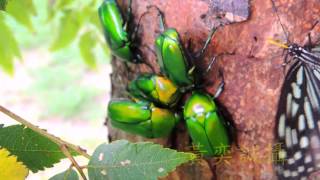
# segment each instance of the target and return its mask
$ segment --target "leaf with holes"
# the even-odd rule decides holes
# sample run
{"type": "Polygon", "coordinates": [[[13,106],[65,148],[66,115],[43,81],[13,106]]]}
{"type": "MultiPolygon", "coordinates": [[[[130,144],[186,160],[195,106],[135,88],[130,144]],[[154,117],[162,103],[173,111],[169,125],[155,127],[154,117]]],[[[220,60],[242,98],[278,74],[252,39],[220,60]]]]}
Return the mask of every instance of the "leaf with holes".
{"type": "Polygon", "coordinates": [[[89,178],[98,180],[101,179],[122,179],[133,180],[137,179],[141,180],[146,179],[156,179],[165,176],[172,171],[178,166],[189,161],[193,160],[197,157],[195,154],[189,153],[178,152],[172,149],[164,148],[160,145],[149,142],[131,143],[125,140],[120,140],[114,142],[110,144],[103,144],[98,147],[95,151],[90,161],[88,166],[88,170],[89,178]]]}
{"type": "Polygon", "coordinates": [[[79,178],[78,174],[77,173],[74,169],[69,169],[65,171],[54,176],[49,179],[50,180],[78,180],[79,178]]]}
{"type": "MultiPolygon", "coordinates": [[[[7,149],[13,155],[17,156],[19,161],[23,162],[32,172],[36,172],[43,169],[47,167],[53,167],[53,165],[61,160],[61,159],[66,158],[62,151],[60,150],[59,146],[47,138],[22,125],[15,125],[11,126],[0,128],[0,146],[7,149]]],[[[74,151],[72,154],[75,155],[74,151]]]]}
{"type": "Polygon", "coordinates": [[[10,154],[6,149],[2,148],[1,150],[0,148],[0,179],[10,179],[12,180],[25,179],[28,174],[28,170],[22,163],[17,161],[17,157],[16,156],[12,156],[8,155],[10,154]]]}

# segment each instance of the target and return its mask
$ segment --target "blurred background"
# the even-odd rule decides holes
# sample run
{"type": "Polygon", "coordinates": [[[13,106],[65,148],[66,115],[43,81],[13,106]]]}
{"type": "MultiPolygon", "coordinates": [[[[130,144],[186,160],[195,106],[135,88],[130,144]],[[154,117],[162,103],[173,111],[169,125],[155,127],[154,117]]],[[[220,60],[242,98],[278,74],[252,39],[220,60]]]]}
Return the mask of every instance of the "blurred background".
{"type": "MultiPolygon", "coordinates": [[[[110,91],[110,78],[111,68],[109,64],[111,59],[110,52],[106,46],[100,26],[97,11],[99,5],[102,1],[88,0],[75,1],[71,0],[11,0],[7,2],[0,0],[0,104],[31,122],[76,145],[80,145],[91,153],[96,146],[107,140],[107,128],[103,125],[106,115],[106,109],[110,91]]],[[[46,179],[66,169],[70,164],[67,160],[57,164],[54,168],[35,174],[30,174],[27,179],[46,179]]],[[[0,113],[0,124],[10,125],[17,123],[0,113]]]]}

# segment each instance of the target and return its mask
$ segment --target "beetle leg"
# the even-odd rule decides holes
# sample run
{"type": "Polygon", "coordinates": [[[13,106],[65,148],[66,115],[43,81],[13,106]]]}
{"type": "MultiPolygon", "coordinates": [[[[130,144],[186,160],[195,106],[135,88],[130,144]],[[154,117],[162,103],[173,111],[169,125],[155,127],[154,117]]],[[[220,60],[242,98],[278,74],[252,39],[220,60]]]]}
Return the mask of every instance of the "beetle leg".
{"type": "Polygon", "coordinates": [[[213,36],[217,29],[218,28],[212,28],[203,47],[202,47],[200,51],[196,53],[196,58],[201,58],[205,52],[208,47],[208,46],[210,43],[213,36]]]}
{"type": "MultiPolygon", "coordinates": [[[[144,63],[145,64],[151,69],[154,74],[156,72],[155,69],[149,61],[147,62],[148,61],[143,61],[144,63]]],[[[147,45],[143,45],[141,46],[147,48],[156,58],[156,52],[148,46],[147,45]]]]}
{"type": "Polygon", "coordinates": [[[154,8],[158,11],[158,15],[160,18],[160,27],[161,31],[164,31],[165,26],[164,17],[163,13],[162,12],[157,6],[151,5],[149,6],[147,6],[147,11],[144,12],[140,17],[138,21],[138,23],[135,27],[131,37],[133,41],[134,41],[139,30],[142,18],[146,15],[150,13],[150,9],[153,8],[154,8]]]}
{"type": "Polygon", "coordinates": [[[220,96],[223,91],[224,87],[225,84],[224,79],[223,73],[221,69],[219,69],[219,75],[221,79],[221,81],[214,95],[214,99],[215,99],[220,96]]]}
{"type": "Polygon", "coordinates": [[[159,8],[160,7],[158,7],[154,5],[150,5],[146,8],[148,8],[148,10],[152,8],[154,8],[158,11],[159,21],[160,27],[160,31],[163,32],[166,28],[164,14],[159,8]]]}
{"type": "Polygon", "coordinates": [[[126,31],[128,27],[129,22],[130,24],[132,13],[132,0],[128,0],[128,6],[126,15],[125,22],[123,26],[123,27],[126,31]]]}
{"type": "Polygon", "coordinates": [[[133,42],[135,42],[137,35],[137,34],[139,31],[139,30],[141,23],[142,18],[150,12],[148,11],[147,11],[143,13],[140,17],[138,21],[138,23],[134,28],[132,35],[131,33],[131,38],[133,42]]]}
{"type": "Polygon", "coordinates": [[[127,62],[124,62],[124,63],[126,70],[127,74],[126,72],[127,78],[127,79],[131,78],[129,76],[129,72],[131,72],[131,70],[127,62]]]}
{"type": "Polygon", "coordinates": [[[215,55],[211,60],[205,72],[206,73],[208,73],[211,69],[214,63],[215,63],[217,58],[216,57],[215,55]]]}

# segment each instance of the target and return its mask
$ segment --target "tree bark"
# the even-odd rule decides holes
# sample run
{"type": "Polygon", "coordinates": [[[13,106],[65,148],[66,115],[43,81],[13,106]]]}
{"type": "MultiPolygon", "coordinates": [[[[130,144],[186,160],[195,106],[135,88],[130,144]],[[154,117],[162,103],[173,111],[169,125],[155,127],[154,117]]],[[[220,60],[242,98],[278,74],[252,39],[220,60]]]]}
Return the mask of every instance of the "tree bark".
{"type": "MultiPolygon", "coordinates": [[[[285,74],[281,65],[283,61],[282,51],[279,47],[268,44],[267,39],[272,38],[287,43],[286,37],[270,1],[262,0],[255,0],[250,2],[250,17],[247,21],[223,26],[216,32],[208,49],[204,61],[196,64],[201,68],[205,68],[211,57],[219,55],[218,62],[213,69],[206,75],[205,84],[210,84],[206,89],[209,93],[214,94],[218,83],[217,74],[217,68],[222,69],[225,82],[224,91],[218,99],[219,103],[228,110],[236,127],[238,139],[232,146],[232,154],[221,161],[214,158],[208,159],[200,159],[196,162],[182,166],[172,173],[165,179],[250,179],[276,179],[272,166],[272,148],[274,135],[275,117],[281,87],[285,74]],[[236,144],[241,147],[238,151],[236,144]]],[[[177,29],[184,44],[191,38],[194,49],[199,49],[205,41],[211,27],[217,25],[216,17],[212,12],[214,8],[213,0],[138,0],[133,2],[133,12],[136,20],[144,13],[148,5],[156,5],[164,12],[166,25],[177,29]]],[[[275,0],[278,14],[287,32],[291,41],[303,45],[309,32],[319,16],[320,10],[320,2],[316,0],[303,1],[275,0]]],[[[180,123],[171,137],[160,139],[147,139],[125,133],[113,128],[108,124],[109,131],[112,139],[127,139],[131,141],[151,141],[183,151],[191,151],[190,141],[185,124],[180,123]]],[[[111,63],[113,67],[112,80],[112,98],[126,97],[125,88],[128,82],[140,72],[151,71],[144,65],[129,65],[131,71],[127,71],[122,61],[115,60],[111,63]]],[[[159,34],[157,13],[155,12],[144,17],[141,22],[142,26],[139,35],[142,39],[142,44],[146,45],[153,49],[155,37],[159,34]]],[[[145,48],[142,48],[146,59],[159,71],[155,56],[145,48]]],[[[311,32],[311,37],[319,36],[320,29],[317,25],[311,32]]]]}

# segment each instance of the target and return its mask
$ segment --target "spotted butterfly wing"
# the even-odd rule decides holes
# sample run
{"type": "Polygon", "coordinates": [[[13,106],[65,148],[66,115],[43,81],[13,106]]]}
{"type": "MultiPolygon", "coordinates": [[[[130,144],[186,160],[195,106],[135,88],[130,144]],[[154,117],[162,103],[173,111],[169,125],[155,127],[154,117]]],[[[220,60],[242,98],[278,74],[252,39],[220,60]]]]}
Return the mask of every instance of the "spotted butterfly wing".
{"type": "Polygon", "coordinates": [[[299,51],[294,51],[292,54],[295,61],[286,75],[285,81],[282,88],[276,117],[277,121],[276,136],[276,143],[280,144],[282,148],[278,152],[278,160],[283,160],[276,164],[277,175],[279,179],[307,179],[310,174],[320,169],[320,95],[320,66],[318,65],[320,62],[320,57],[318,52],[314,51],[309,52],[301,47],[299,47],[299,51]]]}

